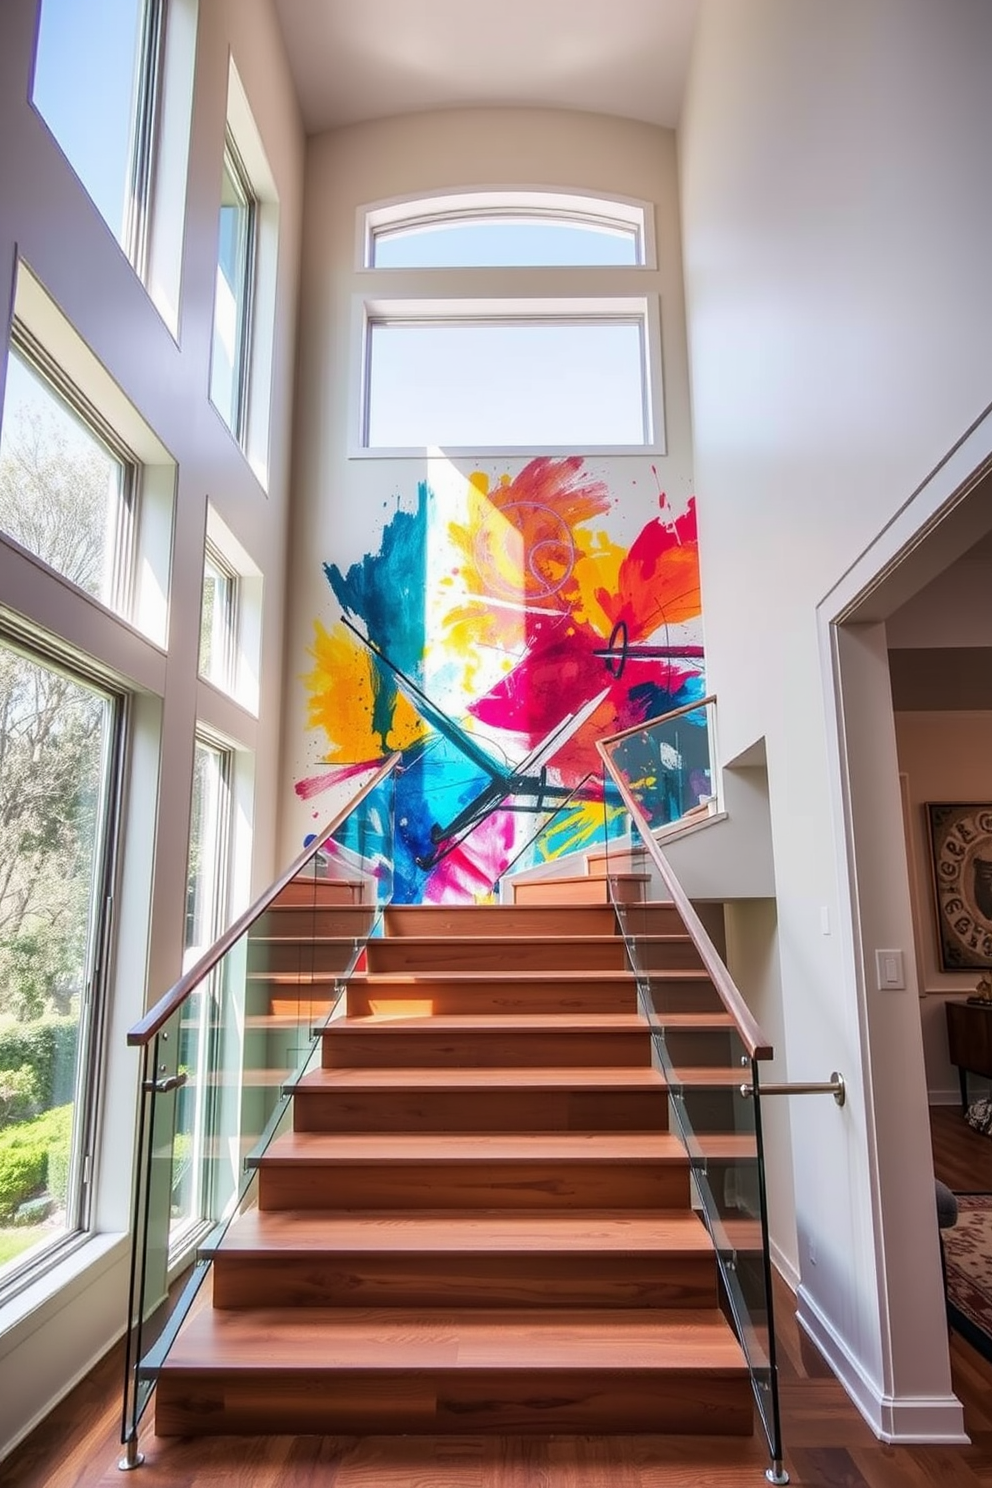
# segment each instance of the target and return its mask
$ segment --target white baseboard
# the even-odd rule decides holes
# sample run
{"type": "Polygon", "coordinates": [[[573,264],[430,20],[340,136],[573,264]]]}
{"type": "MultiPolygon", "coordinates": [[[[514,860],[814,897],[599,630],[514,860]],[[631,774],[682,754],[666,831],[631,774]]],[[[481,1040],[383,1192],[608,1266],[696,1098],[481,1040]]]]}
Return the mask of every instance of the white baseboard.
{"type": "Polygon", "coordinates": [[[955,1396],[898,1398],[883,1395],[801,1284],[797,1292],[797,1320],[831,1367],[872,1430],[883,1442],[895,1444],[969,1444],[970,1440],[963,1427],[963,1408],[955,1396]]]}
{"type": "Polygon", "coordinates": [[[801,1280],[799,1272],[793,1261],[774,1240],[770,1238],[769,1245],[771,1259],[774,1266],[794,1294],[798,1292],[801,1280]]]}

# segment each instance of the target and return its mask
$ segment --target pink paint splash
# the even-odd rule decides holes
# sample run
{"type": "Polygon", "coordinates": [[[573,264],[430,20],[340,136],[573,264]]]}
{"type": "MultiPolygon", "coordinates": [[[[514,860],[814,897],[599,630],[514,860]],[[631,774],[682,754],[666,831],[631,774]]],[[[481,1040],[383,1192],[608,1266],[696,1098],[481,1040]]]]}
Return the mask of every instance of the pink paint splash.
{"type": "Polygon", "coordinates": [[[361,774],[380,767],[383,763],[382,758],[369,760],[338,766],[329,769],[321,775],[304,778],[296,782],[294,788],[299,798],[303,800],[310,800],[338,784],[361,774]]]}

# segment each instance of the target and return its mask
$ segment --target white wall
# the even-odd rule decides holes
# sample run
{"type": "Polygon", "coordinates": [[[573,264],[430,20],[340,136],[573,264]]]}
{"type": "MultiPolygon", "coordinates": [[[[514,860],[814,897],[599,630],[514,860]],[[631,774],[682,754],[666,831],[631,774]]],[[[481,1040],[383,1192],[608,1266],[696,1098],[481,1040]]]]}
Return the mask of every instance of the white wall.
{"type": "MultiPolygon", "coordinates": [[[[0,321],[9,325],[16,258],[21,254],[65,316],[172,456],[178,466],[167,644],[163,651],[0,539],[0,579],[4,600],[41,629],[83,648],[140,691],[121,915],[122,946],[110,1014],[105,1125],[98,1165],[97,1232],[69,1266],[0,1310],[0,1457],[120,1333],[125,1317],[131,1157],[138,1063],[123,1041],[126,1027],[175,980],[181,970],[193,735],[198,720],[220,730],[255,759],[257,786],[252,873],[257,888],[269,880],[274,867],[285,554],[299,238],[303,177],[303,136],[271,0],[200,0],[178,341],[173,338],[43,123],[28,103],[37,0],[6,0],[0,16],[0,321]],[[280,222],[268,489],[263,489],[207,398],[208,375],[229,55],[234,55],[280,196],[280,222]],[[261,572],[264,588],[260,715],[257,719],[196,679],[204,536],[208,498],[261,572]]],[[[6,363],[6,335],[0,353],[0,390],[6,363]]]]}
{"type": "MultiPolygon", "coordinates": [[[[796,1103],[793,1118],[802,1315],[878,1432],[891,1437],[956,1436],[962,1426],[950,1390],[928,1158],[920,1028],[914,989],[880,999],[871,978],[875,946],[908,944],[910,920],[905,874],[857,878],[857,911],[848,868],[832,675],[818,630],[817,605],[982,411],[989,395],[987,334],[992,310],[992,203],[980,192],[992,106],[987,80],[992,47],[992,10],[973,0],[934,5],[922,0],[755,0],[747,6],[704,0],[680,137],[684,249],[709,682],[719,698],[722,751],[730,759],[763,735],[766,741],[788,1065],[792,1079],[845,1073],[851,1096],[843,1112],[828,1101],[796,1103]]],[[[890,706],[875,743],[885,766],[861,807],[877,832],[880,863],[899,863],[901,826],[894,736],[890,706]]],[[[884,688],[885,652],[866,634],[847,657],[852,691],[867,704],[884,688]]]]}
{"type": "Polygon", "coordinates": [[[992,552],[987,544],[981,544],[945,569],[885,622],[889,648],[992,647],[992,552]]]}
{"type": "MultiPolygon", "coordinates": [[[[674,135],[669,131],[618,119],[560,111],[478,109],[419,114],[345,128],[309,141],[301,296],[301,331],[291,597],[288,634],[284,840],[288,851],[314,823],[314,808],[295,801],[291,788],[300,777],[319,770],[328,739],[307,725],[307,701],[301,676],[310,668],[315,619],[330,627],[340,610],[322,572],[327,561],[346,567],[375,550],[382,524],[399,506],[409,510],[421,479],[460,502],[473,461],[349,457],[349,420],[359,379],[352,299],[373,292],[375,276],[356,268],[356,212],[362,203],[466,187],[556,187],[642,199],[654,204],[658,268],[610,271],[611,293],[660,295],[664,372],[665,455],[588,457],[589,470],[607,483],[618,502],[617,520],[628,541],[643,522],[657,516],[659,485],[676,511],[683,509],[693,488],[674,135]]],[[[516,269],[486,273],[487,294],[524,296],[603,294],[604,269],[516,269]]],[[[478,271],[389,270],[387,291],[391,297],[478,293],[478,271]]],[[[527,457],[478,460],[496,479],[502,471],[519,472],[527,457]]]]}

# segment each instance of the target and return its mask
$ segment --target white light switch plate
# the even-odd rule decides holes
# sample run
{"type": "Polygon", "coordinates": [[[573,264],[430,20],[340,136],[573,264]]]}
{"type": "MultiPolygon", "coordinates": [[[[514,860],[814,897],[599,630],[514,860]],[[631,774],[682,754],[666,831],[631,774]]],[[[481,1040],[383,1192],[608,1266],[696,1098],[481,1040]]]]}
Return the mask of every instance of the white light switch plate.
{"type": "Polygon", "coordinates": [[[903,990],[906,984],[902,951],[897,949],[878,949],[876,954],[877,981],[880,990],[903,990]]]}

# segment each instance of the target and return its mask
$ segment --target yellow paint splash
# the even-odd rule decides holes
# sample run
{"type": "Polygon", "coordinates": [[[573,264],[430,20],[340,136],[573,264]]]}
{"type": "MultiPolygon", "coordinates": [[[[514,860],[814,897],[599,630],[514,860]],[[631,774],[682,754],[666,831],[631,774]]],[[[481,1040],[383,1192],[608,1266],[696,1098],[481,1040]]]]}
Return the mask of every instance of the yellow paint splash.
{"type": "Polygon", "coordinates": [[[576,559],[572,575],[571,610],[574,619],[601,634],[609,634],[613,624],[603,609],[602,599],[604,595],[614,595],[618,592],[621,566],[625,557],[625,550],[610,539],[605,531],[594,533],[586,548],[576,559]]]}
{"type": "Polygon", "coordinates": [[[370,655],[356,643],[344,626],[336,625],[329,632],[318,619],[314,626],[314,643],[307,649],[315,664],[303,677],[308,693],[308,728],[323,730],[330,745],[323,759],[328,762],[372,759],[387,751],[408,749],[426,733],[425,725],[406,698],[399,694],[393,713],[392,725],[385,740],[372,727],[376,680],[370,655]]]}

